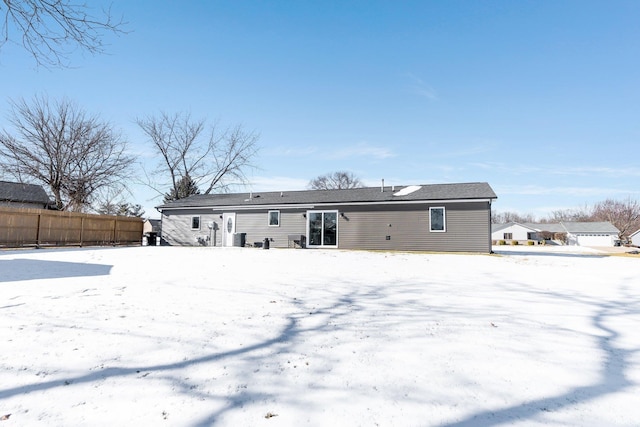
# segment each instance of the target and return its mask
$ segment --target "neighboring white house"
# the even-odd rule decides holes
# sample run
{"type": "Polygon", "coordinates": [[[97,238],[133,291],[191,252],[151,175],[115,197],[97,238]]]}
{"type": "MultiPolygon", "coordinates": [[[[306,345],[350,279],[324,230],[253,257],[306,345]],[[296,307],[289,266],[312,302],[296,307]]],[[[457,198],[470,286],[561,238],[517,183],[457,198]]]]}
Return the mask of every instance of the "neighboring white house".
{"type": "Polygon", "coordinates": [[[499,240],[512,241],[538,240],[538,232],[539,230],[527,225],[513,222],[503,224],[492,224],[492,240],[499,241],[499,240]]]}
{"type": "Polygon", "coordinates": [[[636,231],[629,236],[629,239],[632,245],[640,247],[640,229],[636,231]]]}
{"type": "Polygon", "coordinates": [[[609,222],[571,222],[549,223],[519,223],[512,222],[504,224],[496,224],[492,225],[492,240],[516,241],[541,240],[543,232],[556,233],[562,233],[566,234],[566,245],[589,246],[598,246],[607,247],[614,246],[618,239],[619,230],[609,222]]]}

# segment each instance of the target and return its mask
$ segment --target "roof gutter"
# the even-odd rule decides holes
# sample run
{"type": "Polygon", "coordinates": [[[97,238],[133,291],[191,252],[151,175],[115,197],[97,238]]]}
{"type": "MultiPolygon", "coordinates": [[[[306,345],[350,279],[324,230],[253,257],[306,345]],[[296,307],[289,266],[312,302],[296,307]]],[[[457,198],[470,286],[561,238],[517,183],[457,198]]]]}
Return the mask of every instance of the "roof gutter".
{"type": "Polygon", "coordinates": [[[166,210],[204,209],[211,209],[216,211],[225,210],[249,210],[269,208],[270,209],[311,209],[324,206],[355,206],[378,205],[418,204],[433,203],[450,203],[473,202],[485,202],[490,203],[496,198],[474,198],[472,199],[443,199],[421,200],[395,201],[381,201],[359,202],[326,202],[311,204],[277,204],[243,205],[231,205],[213,206],[209,205],[199,206],[186,206],[174,207],[156,208],[161,211],[166,210]]]}

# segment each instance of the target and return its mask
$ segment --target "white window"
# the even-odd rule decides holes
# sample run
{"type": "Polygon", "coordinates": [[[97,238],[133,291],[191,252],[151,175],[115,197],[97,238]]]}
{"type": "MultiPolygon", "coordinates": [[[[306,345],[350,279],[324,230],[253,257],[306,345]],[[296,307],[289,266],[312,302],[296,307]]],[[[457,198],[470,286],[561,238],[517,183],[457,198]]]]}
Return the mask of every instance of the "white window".
{"type": "Polygon", "coordinates": [[[279,227],[280,223],[280,211],[278,210],[270,210],[272,211],[268,211],[268,225],[271,227],[279,227]]]}
{"type": "Polygon", "coordinates": [[[194,230],[200,230],[200,216],[193,216],[191,219],[191,229],[194,230]]]}
{"type": "Polygon", "coordinates": [[[431,207],[429,209],[430,231],[433,232],[446,232],[446,227],[445,208],[443,207],[431,207]]]}

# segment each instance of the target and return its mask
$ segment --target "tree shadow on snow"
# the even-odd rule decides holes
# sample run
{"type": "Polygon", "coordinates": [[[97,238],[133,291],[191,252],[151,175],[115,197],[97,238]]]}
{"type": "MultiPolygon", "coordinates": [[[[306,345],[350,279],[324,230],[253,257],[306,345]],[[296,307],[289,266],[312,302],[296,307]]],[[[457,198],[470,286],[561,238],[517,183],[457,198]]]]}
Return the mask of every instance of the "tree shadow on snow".
{"type": "MultiPolygon", "coordinates": [[[[183,394],[215,403],[218,407],[191,424],[195,427],[216,425],[228,413],[246,405],[282,401],[283,397],[270,385],[271,392],[259,387],[246,386],[218,392],[199,390],[197,384],[180,374],[180,370],[202,364],[218,363],[217,369],[228,359],[242,364],[234,373],[239,382],[250,384],[255,367],[282,362],[281,355],[300,354],[302,345],[312,337],[329,337],[338,332],[353,332],[355,336],[367,328],[390,328],[384,317],[391,312],[395,327],[402,327],[397,323],[427,322],[443,315],[427,305],[429,300],[420,297],[427,285],[420,283],[412,287],[400,286],[406,294],[396,300],[387,297],[393,293],[397,298],[398,290],[388,283],[364,286],[355,282],[348,293],[331,292],[331,283],[308,284],[327,291],[308,300],[304,299],[304,290],[300,291],[301,297],[289,299],[293,309],[282,319],[286,322],[274,336],[227,351],[213,352],[202,356],[171,363],[122,367],[109,367],[77,376],[30,384],[0,390],[0,400],[21,394],[54,389],[72,384],[97,382],[105,379],[129,376],[140,377],[146,373],[153,373],[156,378],[171,382],[183,394]],[[362,323],[364,318],[351,315],[368,310],[367,323],[362,323]],[[356,317],[360,323],[354,324],[356,317]]],[[[620,334],[606,324],[612,316],[636,315],[639,311],[638,304],[630,297],[611,302],[578,301],[596,307],[597,311],[592,320],[593,326],[603,333],[593,336],[604,356],[600,379],[597,383],[578,387],[556,396],[551,396],[495,410],[480,411],[461,420],[443,425],[448,427],[471,426],[491,426],[534,418],[634,386],[627,376],[630,360],[640,349],[625,349],[614,346],[620,334]]],[[[329,365],[334,362],[330,350],[312,355],[323,359],[329,365]]],[[[559,294],[559,298],[571,299],[573,297],[559,294]]],[[[287,396],[286,399],[293,400],[299,396],[287,396]]],[[[343,340],[335,345],[349,343],[343,340]]],[[[286,382],[277,385],[287,387],[286,382]]]]}
{"type": "MultiPolygon", "coordinates": [[[[192,366],[241,358],[247,368],[238,373],[239,380],[249,381],[253,367],[273,362],[274,357],[284,353],[296,353],[295,347],[306,335],[316,333],[320,334],[335,330],[340,318],[348,315],[359,308],[357,301],[361,301],[367,297],[355,291],[349,294],[336,296],[333,302],[322,306],[313,303],[307,304],[300,299],[293,298],[293,306],[297,309],[286,318],[286,324],[275,337],[263,340],[251,345],[245,345],[229,351],[216,352],[203,356],[172,363],[126,367],[108,367],[82,375],[29,384],[0,390],[0,401],[17,395],[49,390],[71,385],[96,382],[111,378],[131,376],[141,378],[147,373],[153,373],[156,379],[164,372],[163,380],[170,382],[185,394],[218,403],[222,402],[222,407],[190,425],[197,426],[211,426],[216,424],[225,413],[252,403],[278,398],[278,395],[272,393],[254,392],[245,387],[219,394],[198,392],[197,386],[178,374],[173,377],[169,374],[192,366]],[[320,326],[305,327],[302,323],[312,315],[323,316],[320,326]]],[[[368,297],[383,298],[375,292],[370,292],[368,297]]]]}
{"type": "MultiPolygon", "coordinates": [[[[456,422],[441,424],[440,427],[484,427],[508,424],[512,422],[535,419],[571,406],[579,405],[610,394],[620,392],[637,384],[627,377],[627,371],[630,366],[630,361],[636,354],[640,352],[640,348],[629,349],[619,348],[614,345],[620,334],[606,325],[609,320],[616,317],[628,315],[636,315],[640,312],[640,308],[632,296],[626,296],[622,301],[589,304],[597,306],[597,312],[592,318],[592,323],[602,334],[592,334],[603,356],[599,382],[574,388],[562,394],[533,400],[501,409],[486,410],[472,414],[461,420],[456,422]]],[[[573,299],[564,295],[556,294],[558,298],[573,299]]],[[[589,303],[583,299],[579,299],[581,303],[589,303]]]]}
{"type": "Polygon", "coordinates": [[[9,260],[0,260],[0,282],[63,278],[94,276],[109,275],[112,267],[111,265],[81,263],[27,259],[13,259],[9,260]]]}

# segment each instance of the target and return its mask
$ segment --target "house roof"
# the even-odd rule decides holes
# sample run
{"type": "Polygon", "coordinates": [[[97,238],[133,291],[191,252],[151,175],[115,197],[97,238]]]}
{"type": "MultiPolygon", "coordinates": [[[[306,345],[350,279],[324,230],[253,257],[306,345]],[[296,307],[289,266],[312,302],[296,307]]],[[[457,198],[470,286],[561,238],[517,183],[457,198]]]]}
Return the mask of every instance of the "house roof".
{"type": "Polygon", "coordinates": [[[51,202],[49,197],[40,185],[19,183],[0,181],[0,201],[18,202],[27,203],[39,203],[47,206],[51,202]]]}
{"type": "Polygon", "coordinates": [[[413,186],[400,186],[372,187],[332,190],[312,190],[273,192],[232,193],[224,194],[195,195],[156,207],[161,210],[194,207],[201,208],[205,207],[254,206],[291,205],[322,204],[404,202],[425,201],[470,200],[486,200],[497,199],[496,195],[488,183],[476,183],[440,184],[413,186]]]}
{"type": "Polygon", "coordinates": [[[557,233],[562,233],[566,232],[575,234],[576,233],[605,233],[616,234],[620,232],[614,225],[609,222],[571,222],[549,223],[523,223],[521,224],[513,222],[503,224],[492,224],[492,232],[496,232],[513,225],[519,225],[532,230],[539,231],[543,231],[557,233]]]}
{"type": "Polygon", "coordinates": [[[509,223],[491,224],[491,230],[492,234],[494,232],[500,231],[511,226],[515,224],[516,223],[510,222],[509,223]]]}
{"type": "Polygon", "coordinates": [[[561,233],[566,232],[565,228],[562,225],[562,223],[525,223],[526,226],[537,231],[543,231],[557,233],[561,233]]]}
{"type": "Polygon", "coordinates": [[[521,224],[514,222],[510,222],[503,224],[491,224],[491,232],[493,233],[514,225],[518,225],[536,231],[547,231],[553,233],[591,233],[616,234],[620,232],[614,225],[609,222],[563,222],[539,223],[529,222],[521,224]]]}
{"type": "Polygon", "coordinates": [[[492,223],[491,229],[492,233],[497,232],[510,227],[514,226],[518,226],[535,231],[539,231],[539,230],[531,226],[531,224],[526,224],[514,222],[507,222],[509,223],[493,224],[492,223]]]}
{"type": "Polygon", "coordinates": [[[616,234],[620,232],[612,223],[608,222],[562,222],[562,224],[565,228],[567,232],[572,233],[607,233],[616,234]]]}

